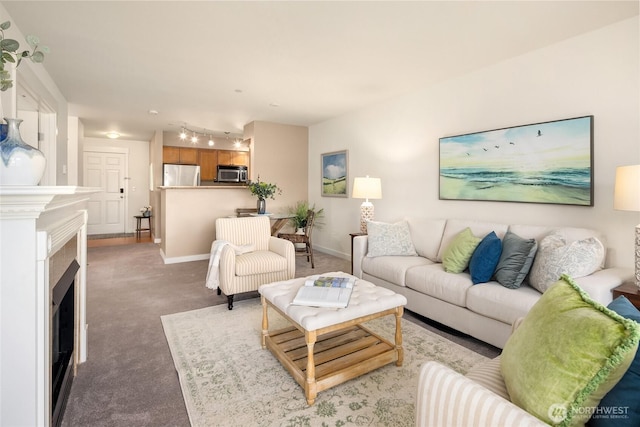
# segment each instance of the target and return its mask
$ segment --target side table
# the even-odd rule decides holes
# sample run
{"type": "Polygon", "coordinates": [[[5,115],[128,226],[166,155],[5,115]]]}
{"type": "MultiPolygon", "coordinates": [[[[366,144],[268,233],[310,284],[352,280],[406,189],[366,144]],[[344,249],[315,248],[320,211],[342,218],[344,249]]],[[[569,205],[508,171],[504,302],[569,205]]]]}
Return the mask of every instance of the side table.
{"type": "Polygon", "coordinates": [[[141,232],[144,231],[149,231],[150,235],[152,234],[152,225],[151,221],[152,215],[148,216],[137,215],[133,217],[135,217],[137,222],[136,227],[136,237],[139,238],[141,237],[141,232]],[[142,220],[144,219],[148,220],[148,228],[142,228],[142,220]]]}
{"type": "Polygon", "coordinates": [[[636,286],[633,282],[625,282],[612,290],[614,299],[623,294],[635,307],[640,309],[640,287],[636,286]]]}
{"type": "Polygon", "coordinates": [[[358,236],[363,236],[368,234],[359,232],[357,233],[350,233],[351,239],[351,275],[353,272],[353,242],[354,238],[358,236]]]}

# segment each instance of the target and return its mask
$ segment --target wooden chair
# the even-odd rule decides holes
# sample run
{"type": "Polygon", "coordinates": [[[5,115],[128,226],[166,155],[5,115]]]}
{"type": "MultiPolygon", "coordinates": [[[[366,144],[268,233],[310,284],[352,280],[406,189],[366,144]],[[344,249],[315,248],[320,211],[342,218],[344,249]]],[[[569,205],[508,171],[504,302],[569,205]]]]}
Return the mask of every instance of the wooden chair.
{"type": "Polygon", "coordinates": [[[290,241],[295,244],[298,243],[306,245],[304,249],[298,249],[296,246],[296,255],[301,256],[306,256],[308,263],[310,260],[312,268],[314,268],[314,262],[312,242],[312,231],[315,219],[315,212],[312,210],[307,210],[307,220],[304,234],[295,234],[279,233],[277,237],[290,241]]]}
{"type": "Polygon", "coordinates": [[[249,214],[256,213],[257,213],[257,208],[238,208],[237,207],[236,212],[237,217],[247,217],[252,216],[249,214]]]}

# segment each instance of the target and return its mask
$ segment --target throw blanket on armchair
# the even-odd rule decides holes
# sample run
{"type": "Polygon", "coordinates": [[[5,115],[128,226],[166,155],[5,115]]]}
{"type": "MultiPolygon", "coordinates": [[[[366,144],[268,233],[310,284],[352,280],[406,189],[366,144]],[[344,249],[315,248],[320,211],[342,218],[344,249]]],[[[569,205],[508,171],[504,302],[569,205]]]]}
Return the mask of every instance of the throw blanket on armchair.
{"type": "Polygon", "coordinates": [[[224,246],[229,245],[234,249],[236,255],[242,255],[240,254],[251,252],[255,250],[255,244],[247,244],[238,246],[224,240],[215,240],[212,244],[210,253],[210,257],[205,285],[208,289],[217,289],[219,285],[219,263],[221,254],[224,246]]]}

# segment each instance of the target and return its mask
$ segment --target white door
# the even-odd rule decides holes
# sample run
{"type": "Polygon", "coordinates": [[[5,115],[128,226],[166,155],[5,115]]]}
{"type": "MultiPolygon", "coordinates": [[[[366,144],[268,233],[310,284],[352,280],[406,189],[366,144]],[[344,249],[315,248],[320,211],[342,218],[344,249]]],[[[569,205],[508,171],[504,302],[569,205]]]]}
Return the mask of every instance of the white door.
{"type": "Polygon", "coordinates": [[[84,151],[84,185],[88,187],[98,187],[104,190],[93,195],[88,202],[88,234],[102,234],[125,233],[125,186],[126,164],[126,154],[122,153],[96,152],[84,151]]]}

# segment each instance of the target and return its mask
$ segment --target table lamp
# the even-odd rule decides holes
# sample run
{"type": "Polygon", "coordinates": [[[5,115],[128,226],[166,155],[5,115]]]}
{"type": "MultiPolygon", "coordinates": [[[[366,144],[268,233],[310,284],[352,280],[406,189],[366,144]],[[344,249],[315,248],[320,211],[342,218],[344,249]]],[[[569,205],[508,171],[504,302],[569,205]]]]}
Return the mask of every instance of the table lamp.
{"type": "MultiPolygon", "coordinates": [[[[619,210],[636,211],[640,211],[640,165],[633,165],[629,166],[616,167],[616,172],[614,192],[614,209],[619,210]]],[[[640,224],[635,227],[635,284],[640,287],[640,224]]]]}
{"type": "Polygon", "coordinates": [[[354,198],[362,198],[367,199],[361,204],[360,229],[362,233],[367,233],[367,221],[373,220],[374,216],[374,206],[368,199],[382,199],[381,190],[381,182],[380,178],[372,178],[367,176],[365,177],[358,177],[354,178],[354,182],[352,196],[354,198]]]}

